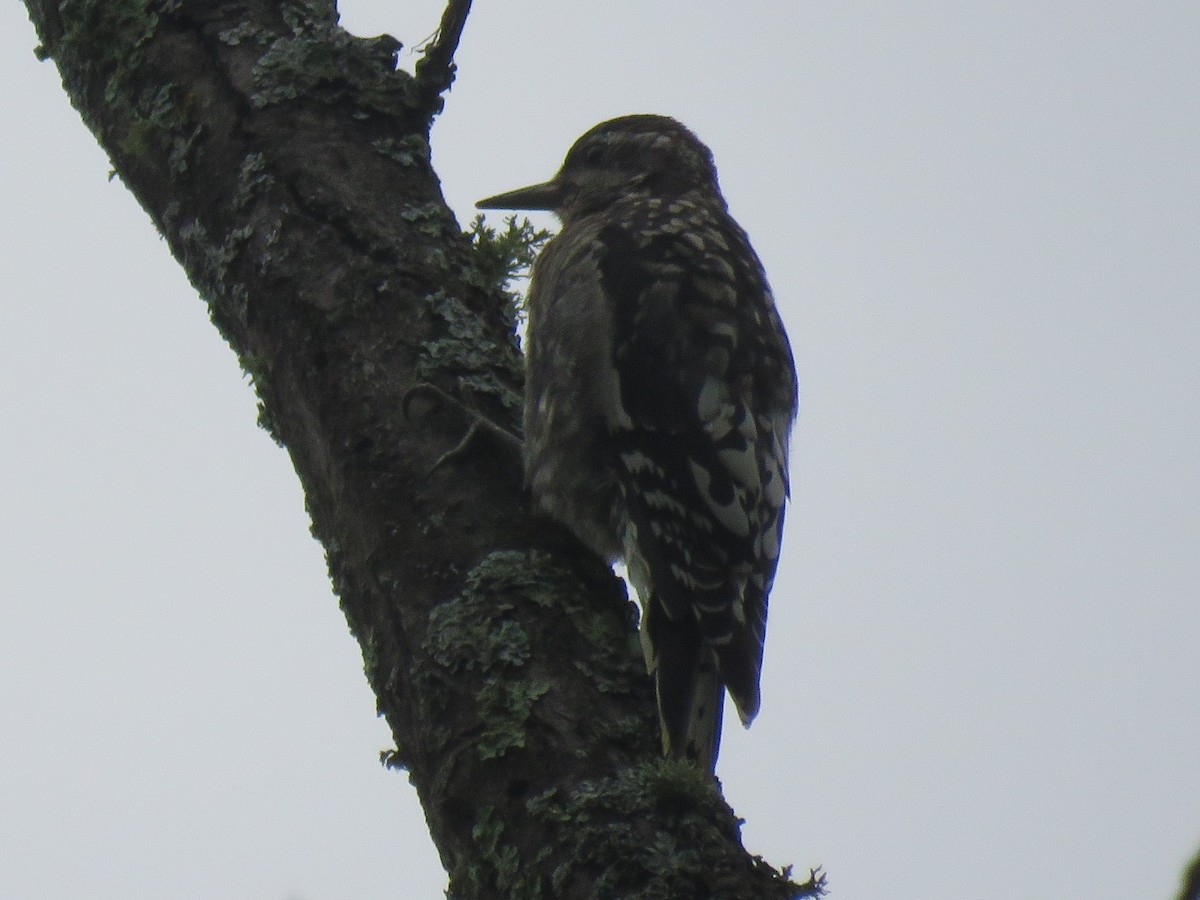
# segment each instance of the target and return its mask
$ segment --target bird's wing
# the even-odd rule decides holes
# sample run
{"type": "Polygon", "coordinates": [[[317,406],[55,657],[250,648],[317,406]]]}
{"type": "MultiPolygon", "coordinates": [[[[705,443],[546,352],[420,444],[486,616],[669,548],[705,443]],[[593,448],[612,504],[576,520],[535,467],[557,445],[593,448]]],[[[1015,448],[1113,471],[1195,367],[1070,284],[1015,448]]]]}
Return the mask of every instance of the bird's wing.
{"type": "Polygon", "coordinates": [[[676,204],[640,219],[645,229],[613,224],[599,232],[602,283],[614,311],[615,357],[624,422],[610,424],[632,531],[625,550],[652,585],[655,602],[648,611],[651,646],[661,643],[652,632],[694,628],[716,655],[721,675],[746,721],[756,713],[767,596],[776,566],[785,495],[787,435],[795,393],[790,354],[759,263],[741,231],[723,212],[700,205],[676,204]],[[649,614],[658,608],[666,621],[659,623],[649,614]]]}

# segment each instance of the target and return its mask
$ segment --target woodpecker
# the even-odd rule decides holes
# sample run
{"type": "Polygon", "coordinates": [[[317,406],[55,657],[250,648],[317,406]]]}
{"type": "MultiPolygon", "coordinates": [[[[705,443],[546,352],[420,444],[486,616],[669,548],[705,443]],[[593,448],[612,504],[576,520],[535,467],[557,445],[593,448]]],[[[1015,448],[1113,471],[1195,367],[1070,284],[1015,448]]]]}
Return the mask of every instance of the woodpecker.
{"type": "Polygon", "coordinates": [[[658,115],[629,115],[600,123],[579,138],[552,180],[481,200],[480,209],[550,210],[563,226],[534,263],[529,290],[523,454],[526,482],[539,509],[564,523],[593,551],[610,561],[622,561],[642,604],[641,636],[648,669],[655,681],[664,753],[714,770],[719,746],[724,693],[727,689],[745,726],[756,716],[768,599],[779,557],[788,485],[788,444],[798,396],[791,349],[761,264],[746,235],[727,211],[710,150],[680,122],[658,115]]]}

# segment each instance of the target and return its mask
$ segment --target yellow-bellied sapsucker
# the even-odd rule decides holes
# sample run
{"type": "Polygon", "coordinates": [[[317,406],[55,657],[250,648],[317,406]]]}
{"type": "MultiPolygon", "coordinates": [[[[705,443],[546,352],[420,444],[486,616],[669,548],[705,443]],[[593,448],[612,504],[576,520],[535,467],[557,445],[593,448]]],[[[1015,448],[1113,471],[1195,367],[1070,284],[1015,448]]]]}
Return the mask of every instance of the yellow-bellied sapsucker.
{"type": "Polygon", "coordinates": [[[564,226],[534,264],[529,295],[524,457],[527,482],[538,505],[607,560],[623,560],[643,606],[642,634],[647,664],[656,684],[665,753],[713,767],[719,746],[723,692],[727,688],[745,725],[757,714],[767,600],[778,561],[787,493],[787,453],[798,392],[790,348],[759,260],[721,195],[710,150],[679,122],[658,115],[630,115],[599,124],[577,140],[553,180],[480,201],[480,209],[552,209],[564,226]]]}

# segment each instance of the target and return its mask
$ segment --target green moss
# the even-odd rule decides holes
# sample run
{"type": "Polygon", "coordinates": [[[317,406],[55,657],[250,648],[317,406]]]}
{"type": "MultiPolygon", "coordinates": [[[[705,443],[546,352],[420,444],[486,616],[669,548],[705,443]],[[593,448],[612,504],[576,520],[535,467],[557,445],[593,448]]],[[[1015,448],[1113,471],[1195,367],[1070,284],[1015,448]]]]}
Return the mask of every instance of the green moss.
{"type": "Polygon", "coordinates": [[[819,896],[820,886],[796,885],[756,857],[750,872],[740,852],[714,858],[713,849],[740,841],[737,821],[708,777],[686,762],[660,758],[626,770],[606,779],[582,784],[570,794],[555,789],[527,802],[529,813],[553,826],[565,844],[554,856],[566,860],[553,875],[553,888],[560,893],[589,873],[602,872],[593,883],[595,897],[623,897],[629,900],[677,900],[681,898],[746,897],[751,880],[762,885],[764,897],[819,896]],[[641,826],[652,821],[657,827],[650,831],[641,826]]]}
{"type": "MultiPolygon", "coordinates": [[[[359,111],[371,110],[391,116],[405,116],[410,106],[409,99],[412,93],[411,76],[396,69],[396,55],[402,45],[388,34],[368,39],[357,38],[340,28],[328,14],[330,7],[326,4],[314,4],[306,10],[294,5],[285,8],[285,17],[291,33],[272,40],[253,69],[255,88],[251,95],[251,103],[260,108],[287,102],[300,96],[323,97],[332,102],[354,102],[359,111]]],[[[225,40],[244,41],[247,35],[226,33],[225,40]]]]}
{"type": "Polygon", "coordinates": [[[496,886],[500,888],[511,888],[520,871],[520,857],[515,847],[504,842],[504,823],[492,808],[485,808],[472,830],[472,836],[485,864],[494,870],[496,886]]]}
{"type": "Polygon", "coordinates": [[[545,896],[533,872],[539,871],[537,864],[548,855],[549,850],[544,848],[537,853],[534,861],[524,860],[516,847],[506,841],[506,829],[502,818],[490,807],[484,807],[471,831],[476,853],[468,861],[469,867],[461,867],[451,873],[451,885],[447,896],[501,896],[515,898],[537,898],[545,896]]]}
{"type": "Polygon", "coordinates": [[[190,155],[201,133],[200,125],[191,125],[188,112],[178,104],[179,87],[169,83],[138,92],[128,109],[129,114],[126,132],[115,139],[120,153],[124,157],[157,156],[165,146],[170,170],[174,174],[181,174],[187,170],[190,155]]]}
{"type": "Polygon", "coordinates": [[[428,202],[408,205],[401,209],[399,213],[400,218],[415,225],[421,233],[427,236],[437,238],[446,236],[452,233],[452,221],[444,204],[437,202],[428,202]]]}
{"type": "Polygon", "coordinates": [[[465,677],[479,686],[476,692],[480,717],[478,737],[473,747],[481,759],[497,758],[512,748],[524,746],[528,721],[535,702],[551,688],[544,679],[534,675],[529,667],[530,643],[528,634],[516,617],[517,600],[543,588],[535,575],[530,572],[527,552],[504,551],[490,554],[468,576],[461,594],[436,608],[430,617],[425,649],[454,681],[465,677]]]}
{"type": "MultiPolygon", "coordinates": [[[[254,242],[254,258],[260,270],[270,263],[270,249],[277,241],[282,228],[282,223],[277,213],[265,222],[249,219],[253,223],[229,230],[220,241],[215,239],[198,219],[189,219],[176,227],[176,234],[183,253],[185,265],[210,310],[214,323],[239,354],[243,368],[257,383],[261,383],[265,374],[263,361],[244,352],[233,342],[229,324],[245,324],[250,300],[248,289],[233,275],[233,268],[254,242]],[[225,302],[217,303],[217,298],[227,298],[225,302]]],[[[256,152],[247,155],[241,163],[231,202],[235,211],[244,212],[275,184],[275,177],[268,171],[264,155],[256,152]]],[[[275,431],[263,409],[259,421],[274,435],[275,431]]],[[[170,220],[159,224],[164,231],[177,220],[173,213],[170,220]]],[[[188,151],[181,147],[181,165],[188,151]]]]}
{"type": "Polygon", "coordinates": [[[43,48],[47,55],[65,58],[69,56],[88,74],[96,70],[109,73],[104,94],[107,103],[115,100],[123,80],[141,61],[140,49],[154,34],[158,24],[158,16],[152,11],[150,0],[62,0],[58,11],[65,28],[55,46],[43,48]]]}
{"type": "MultiPolygon", "coordinates": [[[[188,219],[177,227],[176,234],[186,268],[209,310],[210,319],[238,354],[240,363],[256,390],[270,378],[269,360],[248,351],[235,340],[236,333],[244,328],[249,314],[250,295],[247,287],[234,273],[235,264],[253,247],[254,259],[259,268],[268,265],[271,246],[275,243],[282,225],[277,217],[264,226],[247,225],[229,230],[218,242],[198,219],[188,219]]],[[[262,154],[249,154],[242,163],[232,202],[239,211],[252,203],[264,189],[273,183],[273,177],[266,171],[262,154]]],[[[278,445],[283,446],[280,430],[266,405],[259,400],[257,423],[278,445]]],[[[159,226],[165,231],[168,223],[164,221],[159,226]]]]}
{"type": "Polygon", "coordinates": [[[264,191],[273,186],[276,180],[267,170],[266,156],[260,152],[253,152],[246,155],[239,169],[236,189],[232,199],[235,209],[244,210],[264,191]]]}
{"type": "Polygon", "coordinates": [[[517,276],[530,267],[538,251],[550,238],[550,233],[543,229],[537,229],[526,219],[519,220],[516,215],[505,217],[505,227],[502,232],[487,225],[483,215],[479,213],[472,222],[467,232],[475,249],[477,270],[483,279],[481,287],[504,287],[507,281],[517,276]]]}
{"type": "Polygon", "coordinates": [[[506,217],[504,231],[487,226],[482,215],[477,215],[467,232],[473,247],[473,269],[465,275],[468,282],[502,299],[507,317],[514,332],[522,319],[522,296],[512,288],[512,282],[528,270],[540,248],[550,239],[550,233],[543,229],[535,229],[527,219],[518,219],[515,215],[506,217]]]}
{"type": "Polygon", "coordinates": [[[228,29],[218,32],[218,40],[230,46],[236,46],[248,40],[262,41],[261,30],[248,19],[228,29]]]}
{"type": "MultiPolygon", "coordinates": [[[[143,61],[143,47],[154,35],[158,26],[157,6],[143,0],[64,0],[60,8],[64,29],[56,44],[43,50],[59,58],[72,96],[86,96],[97,83],[101,86],[110,146],[115,147],[114,158],[166,157],[170,171],[177,175],[185,173],[202,131],[192,115],[185,94],[174,84],[157,84],[133,91],[137,71],[143,61]]],[[[88,119],[89,104],[80,105],[89,127],[98,132],[100,123],[88,119]]]]}
{"type": "Polygon", "coordinates": [[[372,141],[372,147],[381,155],[396,161],[405,166],[411,166],[419,164],[428,164],[430,160],[430,149],[427,141],[423,135],[412,134],[400,139],[388,138],[382,138],[372,141]]]}
{"type": "Polygon", "coordinates": [[[426,306],[444,321],[446,336],[424,342],[416,369],[416,380],[435,383],[451,379],[461,392],[493,396],[514,413],[522,408],[523,398],[511,385],[521,383],[522,373],[520,358],[512,346],[497,346],[495,339],[485,322],[458,298],[440,290],[426,298],[426,306]]]}

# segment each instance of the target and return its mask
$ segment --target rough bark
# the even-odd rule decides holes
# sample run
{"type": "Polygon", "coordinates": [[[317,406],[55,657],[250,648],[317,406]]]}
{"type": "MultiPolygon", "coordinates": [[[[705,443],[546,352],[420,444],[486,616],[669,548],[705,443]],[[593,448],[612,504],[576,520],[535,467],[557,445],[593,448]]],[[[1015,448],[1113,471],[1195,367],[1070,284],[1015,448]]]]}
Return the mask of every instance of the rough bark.
{"type": "Polygon", "coordinates": [[[363,652],[365,671],[397,743],[388,764],[409,770],[456,897],[792,897],[806,891],[742,849],[735,817],[712,782],[691,769],[658,758],[654,709],[623,590],[609,571],[556,527],[530,515],[511,445],[485,429],[454,452],[471,424],[468,409],[515,433],[520,417],[521,362],[506,298],[444,203],[430,160],[428,128],[453,73],[451,55],[467,2],[450,5],[446,34],[413,78],[395,68],[396,41],[386,36],[360,40],[339,29],[331,1],[288,0],[26,0],[46,56],[57,62],[68,95],[199,291],[259,392],[262,425],[290,452],[343,610],[363,652]],[[425,383],[443,392],[409,390],[425,383]]]}

